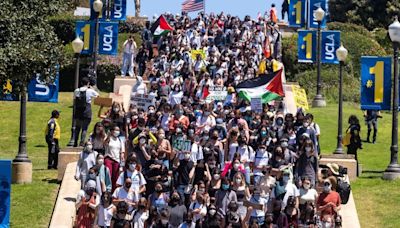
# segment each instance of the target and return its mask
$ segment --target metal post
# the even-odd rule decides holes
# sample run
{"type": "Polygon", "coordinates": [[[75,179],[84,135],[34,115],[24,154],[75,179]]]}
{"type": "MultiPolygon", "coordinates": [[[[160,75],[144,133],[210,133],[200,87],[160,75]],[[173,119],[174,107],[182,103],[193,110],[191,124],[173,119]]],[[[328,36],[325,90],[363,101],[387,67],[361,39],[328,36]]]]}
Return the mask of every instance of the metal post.
{"type": "MultiPolygon", "coordinates": [[[[66,145],[72,147],[75,143],[75,131],[76,127],[75,112],[75,98],[73,101],[72,122],[71,131],[71,137],[69,143],[66,145]]],[[[76,63],[74,87],[74,93],[79,86],[78,87],[79,81],[79,75],[80,57],[80,53],[76,54],[76,63]]]]}
{"type": "Polygon", "coordinates": [[[13,161],[14,162],[31,162],[28,157],[27,153],[26,144],[27,139],[26,136],[26,90],[27,90],[25,81],[23,81],[21,86],[20,87],[21,91],[20,92],[20,125],[19,142],[19,146],[18,153],[16,157],[13,161]]]}
{"type": "Polygon", "coordinates": [[[93,80],[95,85],[97,85],[97,58],[98,46],[98,42],[99,24],[99,17],[100,13],[97,13],[97,15],[95,21],[95,35],[94,44],[93,61],[93,72],[94,76],[93,80]]]}
{"type": "Polygon", "coordinates": [[[398,92],[399,80],[399,71],[398,67],[399,49],[399,43],[393,43],[394,49],[394,66],[393,89],[393,94],[392,117],[392,131],[391,154],[391,159],[390,163],[385,171],[383,175],[383,179],[393,180],[399,178],[400,178],[400,167],[398,163],[398,120],[399,96],[398,92]]]}
{"type": "Polygon", "coordinates": [[[312,106],[315,107],[325,107],[326,105],[326,103],[321,93],[321,23],[323,22],[319,21],[318,23],[317,38],[317,51],[316,55],[317,59],[317,93],[312,103],[312,106]]]}
{"type": "Polygon", "coordinates": [[[344,63],[343,61],[340,61],[339,70],[339,99],[338,118],[338,128],[337,143],[337,147],[334,153],[335,154],[343,154],[342,139],[342,132],[343,112],[343,94],[342,90],[343,82],[343,75],[342,70],[344,63]]]}

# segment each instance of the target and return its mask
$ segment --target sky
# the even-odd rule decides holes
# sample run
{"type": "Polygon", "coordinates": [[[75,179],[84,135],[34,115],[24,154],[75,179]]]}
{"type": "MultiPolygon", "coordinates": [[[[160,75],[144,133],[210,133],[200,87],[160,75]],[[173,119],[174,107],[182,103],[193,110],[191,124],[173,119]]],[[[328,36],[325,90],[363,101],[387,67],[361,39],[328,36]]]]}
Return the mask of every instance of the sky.
{"type": "MultiPolygon", "coordinates": [[[[232,15],[238,16],[242,19],[245,15],[249,15],[253,18],[257,17],[258,12],[264,13],[266,11],[270,9],[272,3],[275,3],[278,12],[278,16],[281,20],[281,7],[283,0],[206,0],[206,13],[214,12],[215,13],[225,12],[225,16],[228,12],[232,15]]],[[[141,0],[141,16],[145,15],[151,18],[155,14],[159,15],[165,12],[170,12],[174,14],[181,12],[181,5],[184,0],[141,0]]],[[[128,15],[134,15],[134,0],[127,0],[128,10],[128,15]]],[[[197,12],[189,15],[197,15],[197,12]]]]}

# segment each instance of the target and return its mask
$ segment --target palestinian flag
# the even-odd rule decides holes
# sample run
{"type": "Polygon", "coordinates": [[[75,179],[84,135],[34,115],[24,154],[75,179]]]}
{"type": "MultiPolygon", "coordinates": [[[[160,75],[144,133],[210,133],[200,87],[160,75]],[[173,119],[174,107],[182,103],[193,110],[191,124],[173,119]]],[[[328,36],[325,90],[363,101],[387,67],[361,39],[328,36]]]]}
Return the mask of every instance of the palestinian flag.
{"type": "Polygon", "coordinates": [[[166,34],[170,31],[171,31],[175,30],[169,25],[167,21],[162,14],[156,21],[152,24],[151,31],[154,36],[161,36],[166,34]]]}
{"type": "Polygon", "coordinates": [[[265,75],[260,75],[256,78],[247,80],[240,83],[236,86],[236,90],[240,97],[248,101],[251,101],[251,98],[261,98],[262,103],[266,103],[284,96],[282,81],[282,70],[269,74],[265,75]]]}

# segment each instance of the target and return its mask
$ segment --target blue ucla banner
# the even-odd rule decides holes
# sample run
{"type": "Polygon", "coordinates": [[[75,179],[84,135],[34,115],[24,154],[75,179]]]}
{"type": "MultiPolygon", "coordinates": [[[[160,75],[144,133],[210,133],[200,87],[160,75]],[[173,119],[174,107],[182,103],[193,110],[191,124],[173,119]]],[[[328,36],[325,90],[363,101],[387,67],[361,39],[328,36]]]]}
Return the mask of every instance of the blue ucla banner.
{"type": "Polygon", "coordinates": [[[40,80],[40,76],[39,74],[32,78],[28,86],[28,101],[41,102],[47,102],[56,103],[58,102],[59,80],[59,73],[58,68],[56,74],[53,79],[53,83],[49,83],[43,82],[40,80]]]}
{"type": "Polygon", "coordinates": [[[321,28],[325,28],[326,26],[328,10],[328,1],[326,0],[309,0],[309,4],[310,4],[308,11],[309,9],[308,16],[308,22],[309,28],[318,28],[318,23],[315,18],[314,13],[314,11],[318,9],[320,6],[325,12],[325,16],[322,22],[321,23],[321,28]]]}
{"type": "Polygon", "coordinates": [[[321,35],[321,62],[323,63],[334,64],[338,64],[339,62],[336,55],[336,51],[340,46],[340,31],[323,31],[321,35]]]}
{"type": "Polygon", "coordinates": [[[79,38],[84,42],[84,46],[82,51],[81,54],[92,54],[93,51],[94,41],[95,27],[93,22],[89,21],[77,21],[76,24],[76,28],[75,32],[77,37],[81,37],[79,38]]]}
{"type": "Polygon", "coordinates": [[[118,22],[100,22],[99,27],[99,49],[98,53],[100,54],[109,55],[116,55],[118,50],[118,22]]]}
{"type": "Polygon", "coordinates": [[[391,61],[391,57],[384,57],[366,56],[362,56],[361,59],[361,109],[366,110],[390,110],[391,104],[391,74],[392,76],[391,70],[392,66],[391,61]]]}
{"type": "Polygon", "coordinates": [[[11,160],[0,160],[0,228],[6,228],[10,227],[10,204],[11,184],[11,169],[12,165],[11,160]]]}
{"type": "Polygon", "coordinates": [[[316,47],[317,43],[316,36],[316,31],[306,30],[299,30],[298,33],[298,62],[303,63],[311,63],[315,62],[316,58],[316,47]]]}
{"type": "MultiPolygon", "coordinates": [[[[108,0],[101,0],[103,1],[103,5],[102,12],[99,16],[99,20],[113,20],[124,21],[126,20],[127,12],[127,0],[112,0],[114,1],[108,0]],[[107,12],[109,12],[110,18],[107,18],[107,12]]],[[[96,19],[96,13],[93,8],[93,4],[94,0],[90,0],[91,12],[90,20],[96,19]]]]}
{"type": "Polygon", "coordinates": [[[304,27],[305,23],[305,14],[306,4],[305,0],[291,0],[289,4],[289,8],[288,17],[289,27],[304,27]]]}
{"type": "Polygon", "coordinates": [[[10,80],[6,80],[4,83],[0,83],[0,87],[2,84],[2,92],[0,92],[0,100],[7,101],[18,101],[19,99],[19,94],[16,90],[15,88],[16,86],[14,82],[10,80]]]}

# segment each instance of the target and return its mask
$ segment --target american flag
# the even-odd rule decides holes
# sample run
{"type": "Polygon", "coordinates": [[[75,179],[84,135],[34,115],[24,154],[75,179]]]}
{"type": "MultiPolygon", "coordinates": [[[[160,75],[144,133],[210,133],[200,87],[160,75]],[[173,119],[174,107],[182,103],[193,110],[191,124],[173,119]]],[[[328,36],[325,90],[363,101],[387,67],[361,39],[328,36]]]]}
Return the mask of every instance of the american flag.
{"type": "Polygon", "coordinates": [[[204,1],[206,0],[187,0],[182,3],[182,11],[186,12],[190,12],[202,10],[204,9],[204,1]]]}

